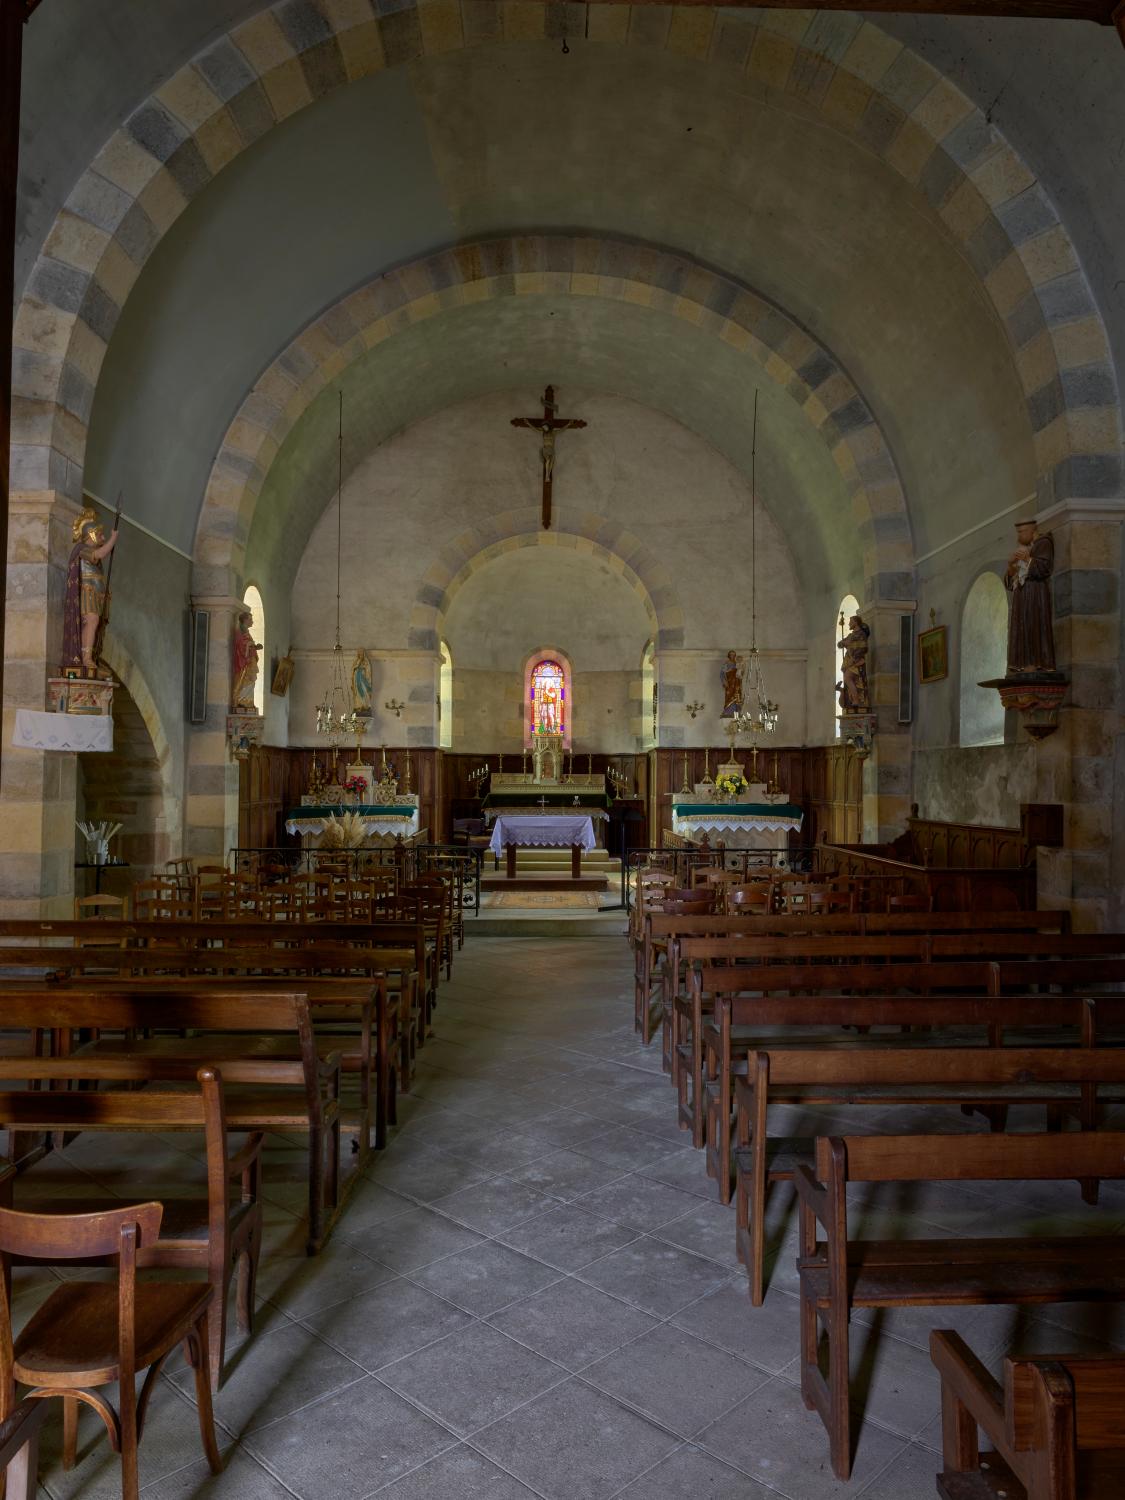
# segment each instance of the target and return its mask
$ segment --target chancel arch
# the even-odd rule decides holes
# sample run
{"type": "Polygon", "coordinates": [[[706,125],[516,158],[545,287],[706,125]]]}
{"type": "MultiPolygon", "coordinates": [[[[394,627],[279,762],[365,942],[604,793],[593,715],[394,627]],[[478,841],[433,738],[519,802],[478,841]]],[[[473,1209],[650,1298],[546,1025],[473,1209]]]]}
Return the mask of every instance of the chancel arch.
{"type": "MultiPolygon", "coordinates": [[[[825,30],[814,16],[746,15],[693,8],[690,46],[669,12],[655,16],[648,6],[597,9],[591,17],[588,58],[621,54],[677,74],[707,66],[747,101],[766,99],[861,145],[936,208],[944,231],[972,266],[1003,327],[1023,389],[1046,493],[1107,494],[1121,477],[1116,387],[1100,316],[1078,257],[1046,191],[995,125],[948,78],[868,20],[849,15],[825,30]]],[[[317,10],[314,25],[296,19],[293,6],[278,3],[213,41],[140,105],[79,177],[45,239],[16,318],[19,472],[26,488],[72,491],[81,476],[93,395],[108,344],[139,277],[173,225],[249,148],[258,151],[281,123],[295,124],[310,105],[404,64],[428,63],[427,80],[460,66],[462,48],[479,60],[507,41],[524,47],[553,37],[547,4],[499,10],[485,47],[457,8],[425,3],[384,16],[367,0],[317,10]]]]}

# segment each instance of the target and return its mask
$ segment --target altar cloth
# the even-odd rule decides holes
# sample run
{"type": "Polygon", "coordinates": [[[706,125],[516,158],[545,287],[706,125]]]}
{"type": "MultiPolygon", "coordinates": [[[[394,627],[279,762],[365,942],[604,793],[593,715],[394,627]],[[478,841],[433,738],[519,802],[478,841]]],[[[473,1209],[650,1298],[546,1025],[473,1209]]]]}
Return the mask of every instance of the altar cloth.
{"type": "Polygon", "coordinates": [[[520,846],[563,848],[578,845],[586,852],[595,849],[596,843],[592,818],[587,812],[568,816],[541,814],[499,814],[496,818],[489,846],[492,853],[499,857],[508,843],[520,846]]]}
{"type": "Polygon", "coordinates": [[[108,714],[71,714],[22,709],[17,710],[12,742],[14,747],[56,751],[87,752],[113,752],[114,719],[108,714]]]}
{"type": "Polygon", "coordinates": [[[321,805],[290,811],[286,817],[285,828],[287,833],[318,836],[324,832],[330,816],[335,816],[339,821],[345,814],[353,814],[362,820],[365,836],[411,836],[419,831],[419,808],[409,805],[385,807],[376,805],[346,806],[321,805]]]}

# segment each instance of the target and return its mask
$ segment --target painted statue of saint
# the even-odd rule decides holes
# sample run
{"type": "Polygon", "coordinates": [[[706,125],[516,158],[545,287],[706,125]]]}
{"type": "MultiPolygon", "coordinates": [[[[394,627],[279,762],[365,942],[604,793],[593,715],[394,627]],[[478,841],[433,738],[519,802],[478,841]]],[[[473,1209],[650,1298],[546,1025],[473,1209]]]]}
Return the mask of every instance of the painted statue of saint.
{"type": "Polygon", "coordinates": [[[867,673],[867,658],[869,647],[870,627],[856,614],[850,618],[848,633],[837,642],[838,649],[844,652],[842,667],[842,681],[837,685],[840,709],[845,713],[858,713],[869,712],[871,707],[867,673]]]}
{"type": "Polygon", "coordinates": [[[366,716],[371,715],[372,695],[372,666],[368,654],[363,648],[359,648],[351,668],[351,684],[354,710],[357,715],[366,716]]]}
{"type": "Polygon", "coordinates": [[[251,610],[241,610],[238,615],[231,648],[232,676],[231,707],[234,712],[255,713],[254,686],[258,676],[258,659],[261,648],[260,644],[253,641],[251,633],[252,615],[251,610]]]}
{"type": "Polygon", "coordinates": [[[729,650],[721,670],[723,697],[723,706],[720,717],[725,718],[735,717],[742,712],[743,700],[743,666],[735,650],[729,650]]]}
{"type": "Polygon", "coordinates": [[[69,557],[65,592],[62,669],[80,668],[89,676],[101,675],[98,666],[104,629],[109,615],[110,595],[102,566],[103,560],[111,554],[118,538],[117,528],[107,537],[94,509],[86,508],[76,519],[72,530],[73,546],[69,557]]]}
{"type": "Polygon", "coordinates": [[[1033,519],[1016,522],[1017,545],[1009,560],[1004,582],[1010,596],[1007,666],[1008,675],[1056,671],[1049,581],[1053,570],[1054,545],[1051,533],[1040,534],[1033,519]]]}

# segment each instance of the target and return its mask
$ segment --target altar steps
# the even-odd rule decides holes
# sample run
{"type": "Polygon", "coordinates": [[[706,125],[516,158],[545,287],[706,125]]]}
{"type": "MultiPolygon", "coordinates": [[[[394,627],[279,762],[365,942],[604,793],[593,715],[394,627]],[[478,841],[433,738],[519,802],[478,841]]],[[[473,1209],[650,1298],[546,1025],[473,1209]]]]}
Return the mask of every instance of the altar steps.
{"type": "Polygon", "coordinates": [[[515,879],[508,879],[503,858],[497,870],[491,853],[485,855],[481,880],[482,890],[573,891],[604,891],[620,882],[621,868],[620,860],[611,856],[603,849],[595,849],[583,855],[581,876],[576,880],[571,876],[571,855],[569,849],[533,848],[519,848],[517,854],[515,879]]]}

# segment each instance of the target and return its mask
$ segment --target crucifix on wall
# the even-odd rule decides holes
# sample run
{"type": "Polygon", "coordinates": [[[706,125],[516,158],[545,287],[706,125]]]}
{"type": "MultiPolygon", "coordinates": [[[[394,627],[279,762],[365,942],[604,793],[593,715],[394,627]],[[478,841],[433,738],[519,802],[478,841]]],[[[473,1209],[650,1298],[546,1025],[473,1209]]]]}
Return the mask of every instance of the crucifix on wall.
{"type": "Polygon", "coordinates": [[[543,398],[543,416],[512,418],[512,426],[535,429],[541,436],[542,490],[542,521],[544,529],[550,529],[552,516],[552,493],[556,435],[560,430],[584,428],[588,423],[580,419],[561,419],[556,416],[557,409],[553,385],[547,385],[543,398]]]}

